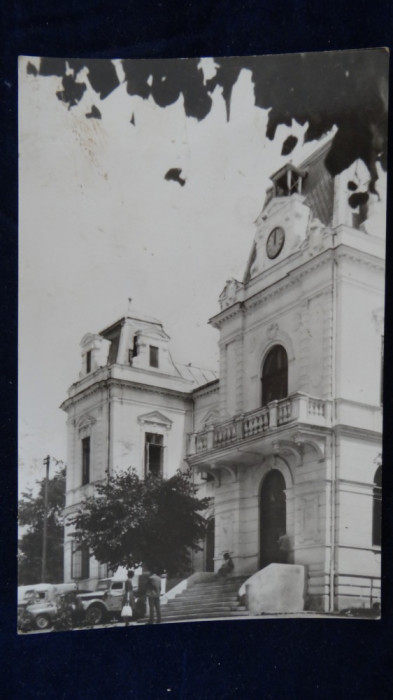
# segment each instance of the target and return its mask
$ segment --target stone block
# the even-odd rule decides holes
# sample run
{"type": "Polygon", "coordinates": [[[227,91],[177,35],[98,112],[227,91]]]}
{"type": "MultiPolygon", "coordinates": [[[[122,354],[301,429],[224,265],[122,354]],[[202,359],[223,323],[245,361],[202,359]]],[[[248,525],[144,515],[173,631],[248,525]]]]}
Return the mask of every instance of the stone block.
{"type": "Polygon", "coordinates": [[[300,565],[280,564],[271,564],[253,575],[244,583],[239,592],[242,596],[242,589],[246,596],[246,604],[249,611],[253,616],[265,613],[283,612],[292,613],[304,610],[305,594],[305,567],[300,565]]]}

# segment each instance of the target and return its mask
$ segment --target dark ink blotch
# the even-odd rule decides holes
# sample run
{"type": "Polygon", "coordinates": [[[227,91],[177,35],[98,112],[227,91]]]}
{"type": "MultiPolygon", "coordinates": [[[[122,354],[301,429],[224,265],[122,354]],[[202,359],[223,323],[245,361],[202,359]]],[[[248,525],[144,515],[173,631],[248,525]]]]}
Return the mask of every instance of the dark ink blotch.
{"type": "Polygon", "coordinates": [[[290,154],[298,143],[298,140],[296,136],[290,135],[285,140],[282,146],[281,155],[286,156],[290,154]]]}
{"type": "Polygon", "coordinates": [[[72,75],[65,75],[62,80],[63,90],[61,91],[57,91],[56,94],[59,100],[63,101],[68,104],[70,108],[76,105],[81,99],[86,89],[85,83],[78,83],[72,75]]]}
{"type": "Polygon", "coordinates": [[[182,170],[178,168],[170,168],[165,175],[165,179],[168,180],[172,180],[179,183],[182,186],[184,186],[186,181],[185,179],[181,177],[182,170]]]}
{"type": "Polygon", "coordinates": [[[36,76],[38,75],[38,71],[36,67],[30,62],[28,62],[26,70],[27,74],[36,76]]]}
{"type": "Polygon", "coordinates": [[[357,192],[353,194],[348,198],[348,202],[351,207],[352,208],[356,208],[360,206],[364,206],[368,201],[370,195],[366,192],[357,192]]]}
{"type": "Polygon", "coordinates": [[[95,105],[92,105],[91,110],[90,112],[85,114],[86,118],[91,119],[91,118],[100,119],[102,118],[101,112],[99,110],[95,105]]]}
{"type": "Polygon", "coordinates": [[[45,76],[52,76],[52,75],[61,77],[65,75],[66,67],[66,63],[65,59],[55,58],[42,58],[40,62],[40,67],[39,71],[40,75],[45,76]]]}

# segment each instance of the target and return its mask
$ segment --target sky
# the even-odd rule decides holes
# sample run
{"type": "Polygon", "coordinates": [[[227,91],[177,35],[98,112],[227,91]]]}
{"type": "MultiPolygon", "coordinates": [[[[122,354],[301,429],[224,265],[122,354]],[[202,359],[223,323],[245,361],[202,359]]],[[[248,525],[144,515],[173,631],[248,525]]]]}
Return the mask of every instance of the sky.
{"type": "MultiPolygon", "coordinates": [[[[65,415],[59,407],[81,369],[80,341],[86,332],[98,332],[126,314],[130,297],[134,308],[161,320],[171,339],[171,352],[175,361],[218,370],[218,332],[208,325],[208,319],[219,311],[218,298],[228,278],[242,279],[254,236],[254,222],[262,208],[270,175],[288,159],[281,156],[282,143],[291,133],[300,139],[290,157],[296,164],[315,147],[315,141],[302,149],[302,137],[308,125],[279,126],[272,142],[265,137],[268,112],[255,106],[251,73],[243,69],[233,92],[229,122],[220,88],[214,89],[212,110],[202,122],[185,116],[181,97],[170,107],[160,108],[153,101],[127,95],[120,62],[115,62],[121,85],[101,101],[83,73],[77,77],[87,83],[87,92],[79,105],[69,108],[55,96],[61,85],[61,78],[36,76],[26,70],[28,62],[38,67],[40,59],[20,57],[19,72],[19,493],[44,476],[43,458],[49,453],[53,459],[67,461],[65,415]],[[181,168],[184,186],[163,177],[170,168],[181,168]],[[102,119],[85,118],[93,103],[100,109],[102,119]]],[[[206,79],[215,73],[213,59],[201,59],[206,79]]]]}

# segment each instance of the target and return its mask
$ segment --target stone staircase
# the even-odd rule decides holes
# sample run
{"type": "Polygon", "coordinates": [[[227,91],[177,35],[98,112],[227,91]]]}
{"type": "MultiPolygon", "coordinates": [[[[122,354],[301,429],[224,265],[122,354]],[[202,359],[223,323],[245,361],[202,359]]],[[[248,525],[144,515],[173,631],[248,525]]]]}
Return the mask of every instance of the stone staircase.
{"type": "Polygon", "coordinates": [[[184,591],[161,606],[161,612],[162,622],[176,622],[242,617],[249,616],[245,606],[240,605],[238,599],[238,591],[246,577],[232,577],[225,579],[217,579],[213,577],[209,580],[197,582],[190,586],[184,591]]]}

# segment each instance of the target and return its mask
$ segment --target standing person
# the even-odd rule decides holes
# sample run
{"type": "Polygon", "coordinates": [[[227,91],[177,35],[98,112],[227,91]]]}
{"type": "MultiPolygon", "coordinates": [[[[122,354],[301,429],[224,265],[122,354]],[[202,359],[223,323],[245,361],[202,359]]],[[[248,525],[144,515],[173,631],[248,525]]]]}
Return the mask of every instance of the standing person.
{"type": "Polygon", "coordinates": [[[154,568],[147,582],[146,590],[146,594],[148,598],[149,606],[149,623],[153,625],[154,619],[154,610],[156,614],[156,622],[161,623],[160,597],[161,587],[161,580],[159,576],[158,577],[157,572],[154,568]]]}
{"type": "Polygon", "coordinates": [[[132,580],[134,576],[134,571],[130,570],[127,574],[127,579],[125,585],[125,591],[123,599],[123,605],[122,609],[121,616],[125,621],[125,626],[128,626],[130,621],[133,616],[135,604],[135,597],[134,597],[132,580]]]}

